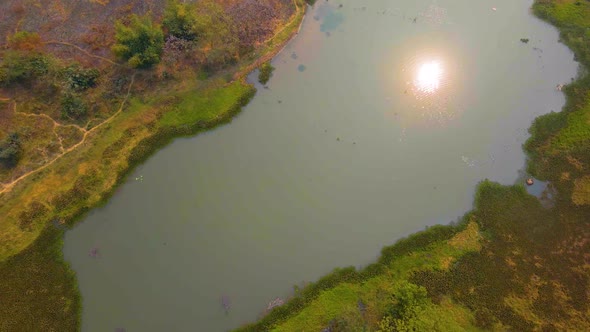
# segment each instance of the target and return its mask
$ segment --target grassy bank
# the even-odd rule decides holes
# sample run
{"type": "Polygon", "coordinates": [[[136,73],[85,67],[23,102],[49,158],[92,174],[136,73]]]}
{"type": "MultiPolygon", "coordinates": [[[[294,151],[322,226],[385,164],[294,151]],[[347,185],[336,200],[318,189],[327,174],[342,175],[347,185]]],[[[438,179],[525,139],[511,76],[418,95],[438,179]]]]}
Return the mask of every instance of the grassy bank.
{"type": "Polygon", "coordinates": [[[282,307],[276,308],[258,322],[242,327],[236,331],[450,331],[504,330],[527,331],[590,330],[590,264],[590,126],[590,77],[585,73],[590,64],[590,3],[578,1],[537,0],[533,7],[535,14],[553,24],[560,30],[561,40],[573,50],[577,59],[584,67],[579,78],[564,88],[568,101],[561,112],[544,115],[535,120],[530,129],[531,136],[524,147],[529,157],[527,169],[535,177],[549,181],[554,191],[553,206],[543,206],[537,198],[528,194],[522,185],[504,186],[485,180],[477,187],[474,209],[457,225],[437,226],[411,236],[383,249],[379,261],[360,271],[353,268],[339,269],[299,291],[282,307]]]}
{"type": "MultiPolygon", "coordinates": [[[[253,96],[256,90],[244,81],[245,70],[259,59],[246,57],[232,66],[222,70],[206,79],[201,79],[199,71],[188,71],[183,76],[166,79],[157,70],[135,70],[116,68],[118,78],[113,78],[123,93],[115,98],[116,108],[109,113],[94,119],[80,131],[84,135],[70,148],[66,147],[55,159],[41,167],[34,169],[7,190],[5,185],[0,195],[0,278],[0,331],[77,331],[80,327],[81,303],[74,274],[63,261],[61,252],[63,229],[74,225],[87,211],[106,202],[117,186],[125,181],[128,173],[157,149],[167,144],[176,137],[194,135],[230,121],[253,96]],[[237,73],[233,81],[227,81],[233,73],[237,73]]],[[[304,15],[304,8],[300,2],[293,16],[276,30],[276,35],[256,50],[258,57],[273,57],[295,33],[304,15]]],[[[15,114],[11,116],[48,122],[52,118],[41,115],[15,114]]],[[[73,127],[60,121],[53,127],[59,130],[73,127]]],[[[3,105],[12,107],[12,102],[3,105]]]]}

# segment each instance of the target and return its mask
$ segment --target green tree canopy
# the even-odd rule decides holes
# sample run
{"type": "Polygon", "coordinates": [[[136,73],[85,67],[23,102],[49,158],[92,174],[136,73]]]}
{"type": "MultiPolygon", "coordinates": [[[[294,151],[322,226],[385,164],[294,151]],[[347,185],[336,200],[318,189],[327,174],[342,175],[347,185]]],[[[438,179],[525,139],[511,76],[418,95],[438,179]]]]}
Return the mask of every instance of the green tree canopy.
{"type": "Polygon", "coordinates": [[[160,26],[153,23],[151,18],[148,15],[140,17],[135,14],[131,16],[129,25],[125,25],[121,21],[117,21],[115,25],[116,33],[116,44],[112,47],[112,51],[118,56],[126,60],[131,67],[138,68],[147,68],[159,62],[161,58],[164,42],[164,38],[162,30],[160,26]]]}
{"type": "Polygon", "coordinates": [[[20,139],[17,133],[10,133],[7,138],[0,142],[0,164],[6,167],[10,168],[15,166],[18,162],[22,153],[22,149],[20,139]]]}
{"type": "Polygon", "coordinates": [[[191,41],[197,39],[198,33],[198,28],[196,9],[194,3],[181,3],[177,0],[168,0],[163,19],[163,25],[169,35],[175,36],[175,37],[191,41]]]}

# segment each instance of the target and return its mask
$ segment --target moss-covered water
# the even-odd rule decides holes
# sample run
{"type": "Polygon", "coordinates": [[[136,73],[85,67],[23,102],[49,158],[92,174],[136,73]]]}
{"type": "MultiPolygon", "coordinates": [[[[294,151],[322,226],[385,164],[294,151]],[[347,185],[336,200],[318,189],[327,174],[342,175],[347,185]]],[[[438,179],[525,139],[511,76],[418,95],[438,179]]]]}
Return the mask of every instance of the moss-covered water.
{"type": "Polygon", "coordinates": [[[409,1],[405,3],[381,1],[318,2],[308,14],[298,37],[272,62],[276,69],[266,88],[258,85],[258,95],[231,124],[194,138],[178,140],[142,165],[106,206],[91,213],[83,223],[66,235],[64,254],[78,274],[84,308],[82,323],[84,331],[113,330],[118,327],[141,331],[190,330],[222,331],[255,319],[273,299],[290,295],[294,284],[316,279],[336,266],[371,263],[381,247],[425,226],[452,221],[470,208],[476,183],[485,177],[507,184],[515,182],[524,163],[521,145],[527,137],[526,130],[535,116],[560,108],[565,98],[555,87],[576,75],[571,52],[557,42],[557,31],[528,13],[530,2],[500,1],[491,6],[464,1],[409,1]],[[225,296],[231,307],[226,315],[220,299],[225,296]]]}

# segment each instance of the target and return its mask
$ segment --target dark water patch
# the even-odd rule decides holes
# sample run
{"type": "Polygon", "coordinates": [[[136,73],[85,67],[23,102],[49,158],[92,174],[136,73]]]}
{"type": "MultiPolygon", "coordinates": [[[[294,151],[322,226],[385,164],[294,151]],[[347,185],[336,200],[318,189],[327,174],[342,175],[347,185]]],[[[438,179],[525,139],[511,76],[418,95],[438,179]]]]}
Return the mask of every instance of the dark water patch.
{"type": "Polygon", "coordinates": [[[100,253],[99,248],[95,247],[89,251],[89,257],[94,258],[98,258],[100,257],[100,253]]]}
{"type": "Polygon", "coordinates": [[[344,20],[344,17],[342,13],[338,12],[330,12],[324,19],[321,25],[320,26],[320,31],[325,32],[334,30],[340,26],[344,20]]]}
{"type": "Polygon", "coordinates": [[[229,311],[231,308],[231,302],[229,296],[225,295],[224,294],[221,298],[221,303],[223,308],[226,313],[229,313],[229,311]]]}
{"type": "Polygon", "coordinates": [[[301,72],[305,71],[306,70],[306,66],[302,64],[301,63],[298,67],[298,71],[301,72]]]}

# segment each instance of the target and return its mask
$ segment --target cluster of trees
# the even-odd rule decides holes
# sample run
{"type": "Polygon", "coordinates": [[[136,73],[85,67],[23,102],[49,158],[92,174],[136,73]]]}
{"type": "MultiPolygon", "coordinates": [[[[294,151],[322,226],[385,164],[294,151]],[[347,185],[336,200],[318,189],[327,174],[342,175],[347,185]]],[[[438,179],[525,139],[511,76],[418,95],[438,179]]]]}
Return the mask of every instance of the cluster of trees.
{"type": "Polygon", "coordinates": [[[48,58],[42,54],[37,52],[29,52],[18,50],[8,50],[4,52],[0,65],[0,85],[5,86],[9,86],[16,83],[28,83],[32,80],[48,73],[50,68],[50,62],[48,58]]]}
{"type": "Polygon", "coordinates": [[[224,65],[236,57],[239,43],[233,22],[218,3],[212,0],[205,0],[194,3],[179,2],[178,0],[169,0],[165,10],[162,25],[154,23],[151,17],[147,15],[143,16],[132,15],[127,23],[118,20],[115,25],[116,33],[116,43],[112,48],[114,53],[134,68],[148,68],[160,62],[164,52],[188,51],[202,54],[206,66],[216,67],[224,65]]]}
{"type": "Polygon", "coordinates": [[[71,63],[65,66],[61,62],[42,51],[40,47],[41,43],[39,35],[35,32],[21,31],[8,37],[8,48],[0,58],[0,86],[11,87],[23,85],[29,90],[43,94],[47,91],[56,91],[52,95],[60,99],[62,117],[76,120],[86,116],[89,109],[82,95],[85,90],[96,86],[100,75],[99,69],[91,68],[85,68],[77,63],[71,63]]]}

